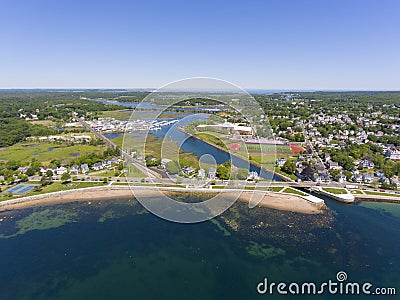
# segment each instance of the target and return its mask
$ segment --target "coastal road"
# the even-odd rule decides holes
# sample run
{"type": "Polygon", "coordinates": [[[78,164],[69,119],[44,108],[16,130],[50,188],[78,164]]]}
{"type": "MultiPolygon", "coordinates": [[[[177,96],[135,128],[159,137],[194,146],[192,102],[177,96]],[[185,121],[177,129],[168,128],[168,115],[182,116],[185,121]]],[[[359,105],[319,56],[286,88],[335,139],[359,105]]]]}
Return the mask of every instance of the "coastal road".
{"type": "Polygon", "coordinates": [[[124,162],[132,165],[144,174],[148,176],[150,178],[154,180],[158,179],[160,175],[147,167],[145,164],[139,161],[134,159],[131,155],[125,152],[121,149],[109,139],[102,134],[102,133],[97,131],[90,126],[83,118],[78,118],[78,119],[80,123],[97,137],[105,142],[108,146],[112,148],[119,149],[120,152],[124,159],[124,162]]]}

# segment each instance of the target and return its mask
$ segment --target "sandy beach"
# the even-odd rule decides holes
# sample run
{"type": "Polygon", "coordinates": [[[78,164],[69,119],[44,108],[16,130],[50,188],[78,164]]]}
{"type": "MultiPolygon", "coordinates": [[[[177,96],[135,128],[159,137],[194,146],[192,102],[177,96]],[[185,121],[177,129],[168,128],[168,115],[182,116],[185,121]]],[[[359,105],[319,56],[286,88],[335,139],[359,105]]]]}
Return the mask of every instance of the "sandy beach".
{"type": "MultiPolygon", "coordinates": [[[[113,186],[111,187],[102,187],[86,188],[74,190],[64,191],[21,198],[0,202],[0,211],[28,208],[28,207],[48,205],[79,201],[88,201],[108,199],[119,198],[134,198],[133,191],[127,186],[113,186]]],[[[263,196],[258,206],[266,207],[280,210],[311,214],[321,213],[324,209],[298,196],[293,195],[270,192],[263,196]]],[[[139,196],[144,196],[148,197],[157,196],[158,192],[152,187],[135,187],[135,194],[139,196]]],[[[210,193],[219,193],[214,190],[191,191],[179,189],[173,189],[169,190],[165,188],[165,192],[187,192],[210,193]]],[[[238,200],[248,203],[253,195],[252,191],[243,191],[238,200]]],[[[238,192],[228,191],[224,191],[227,197],[236,197],[238,192]]]]}

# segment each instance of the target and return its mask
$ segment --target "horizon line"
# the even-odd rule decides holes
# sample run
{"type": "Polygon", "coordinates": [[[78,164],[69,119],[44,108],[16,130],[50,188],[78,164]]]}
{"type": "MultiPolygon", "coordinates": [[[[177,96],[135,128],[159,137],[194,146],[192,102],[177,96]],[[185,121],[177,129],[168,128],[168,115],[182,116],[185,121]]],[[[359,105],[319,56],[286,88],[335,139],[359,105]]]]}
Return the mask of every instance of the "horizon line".
{"type": "MultiPolygon", "coordinates": [[[[116,91],[120,90],[131,91],[149,91],[149,92],[158,90],[160,88],[140,87],[78,87],[64,87],[66,88],[58,87],[17,87],[19,88],[11,87],[0,87],[0,91],[15,90],[19,90],[23,91],[30,90],[32,91],[37,90],[43,90],[66,91],[72,91],[77,92],[89,90],[107,90],[116,91]]],[[[248,91],[257,91],[261,92],[265,91],[288,92],[400,92],[400,88],[398,89],[357,89],[349,88],[351,89],[333,88],[320,89],[306,88],[298,88],[300,89],[292,88],[243,88],[243,90],[248,91]]],[[[210,88],[209,92],[224,91],[228,92],[231,90],[211,90],[210,88]]],[[[175,90],[178,91],[190,91],[191,89],[183,90],[175,90]]],[[[203,90],[206,92],[208,90],[203,90]]]]}

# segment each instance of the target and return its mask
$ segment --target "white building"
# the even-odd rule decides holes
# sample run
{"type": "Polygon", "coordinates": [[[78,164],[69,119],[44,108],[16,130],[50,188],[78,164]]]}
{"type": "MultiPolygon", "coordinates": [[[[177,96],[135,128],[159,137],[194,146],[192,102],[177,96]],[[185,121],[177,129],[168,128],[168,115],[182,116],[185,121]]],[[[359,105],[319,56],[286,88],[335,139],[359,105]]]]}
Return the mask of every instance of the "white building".
{"type": "Polygon", "coordinates": [[[56,169],[56,174],[58,175],[62,175],[68,172],[68,170],[64,167],[60,167],[56,169]]]}

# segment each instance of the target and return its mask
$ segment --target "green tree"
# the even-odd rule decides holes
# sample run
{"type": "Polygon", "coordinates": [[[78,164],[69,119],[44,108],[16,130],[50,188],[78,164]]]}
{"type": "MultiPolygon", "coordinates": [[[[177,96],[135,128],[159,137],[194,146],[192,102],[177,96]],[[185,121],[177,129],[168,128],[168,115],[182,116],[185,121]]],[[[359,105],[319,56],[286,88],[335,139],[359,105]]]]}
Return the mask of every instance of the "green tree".
{"type": "Polygon", "coordinates": [[[46,177],[48,176],[43,175],[41,178],[40,182],[43,187],[50,184],[51,182],[51,178],[46,177]]]}
{"type": "Polygon", "coordinates": [[[284,165],[282,166],[281,170],[286,173],[290,175],[293,174],[294,174],[295,170],[296,170],[296,166],[293,161],[288,161],[290,160],[286,161],[284,165]]]}
{"type": "Polygon", "coordinates": [[[242,180],[248,179],[247,178],[249,173],[248,169],[244,168],[239,168],[237,172],[237,179],[242,180]]]}
{"type": "Polygon", "coordinates": [[[23,182],[27,182],[28,180],[28,176],[25,174],[21,174],[17,177],[23,182]]]}
{"type": "Polygon", "coordinates": [[[227,167],[223,165],[218,165],[217,170],[217,175],[220,179],[224,180],[228,180],[230,176],[230,168],[227,167]]]}
{"type": "Polygon", "coordinates": [[[167,173],[168,172],[170,174],[178,174],[179,172],[179,168],[176,162],[172,161],[171,161],[167,163],[165,167],[167,173]]]}
{"type": "Polygon", "coordinates": [[[31,167],[29,167],[26,172],[26,175],[29,176],[33,176],[35,174],[35,170],[31,167]]]}
{"type": "Polygon", "coordinates": [[[61,180],[64,184],[65,183],[70,181],[71,179],[71,175],[68,173],[64,173],[63,175],[62,173],[61,180]]]}

